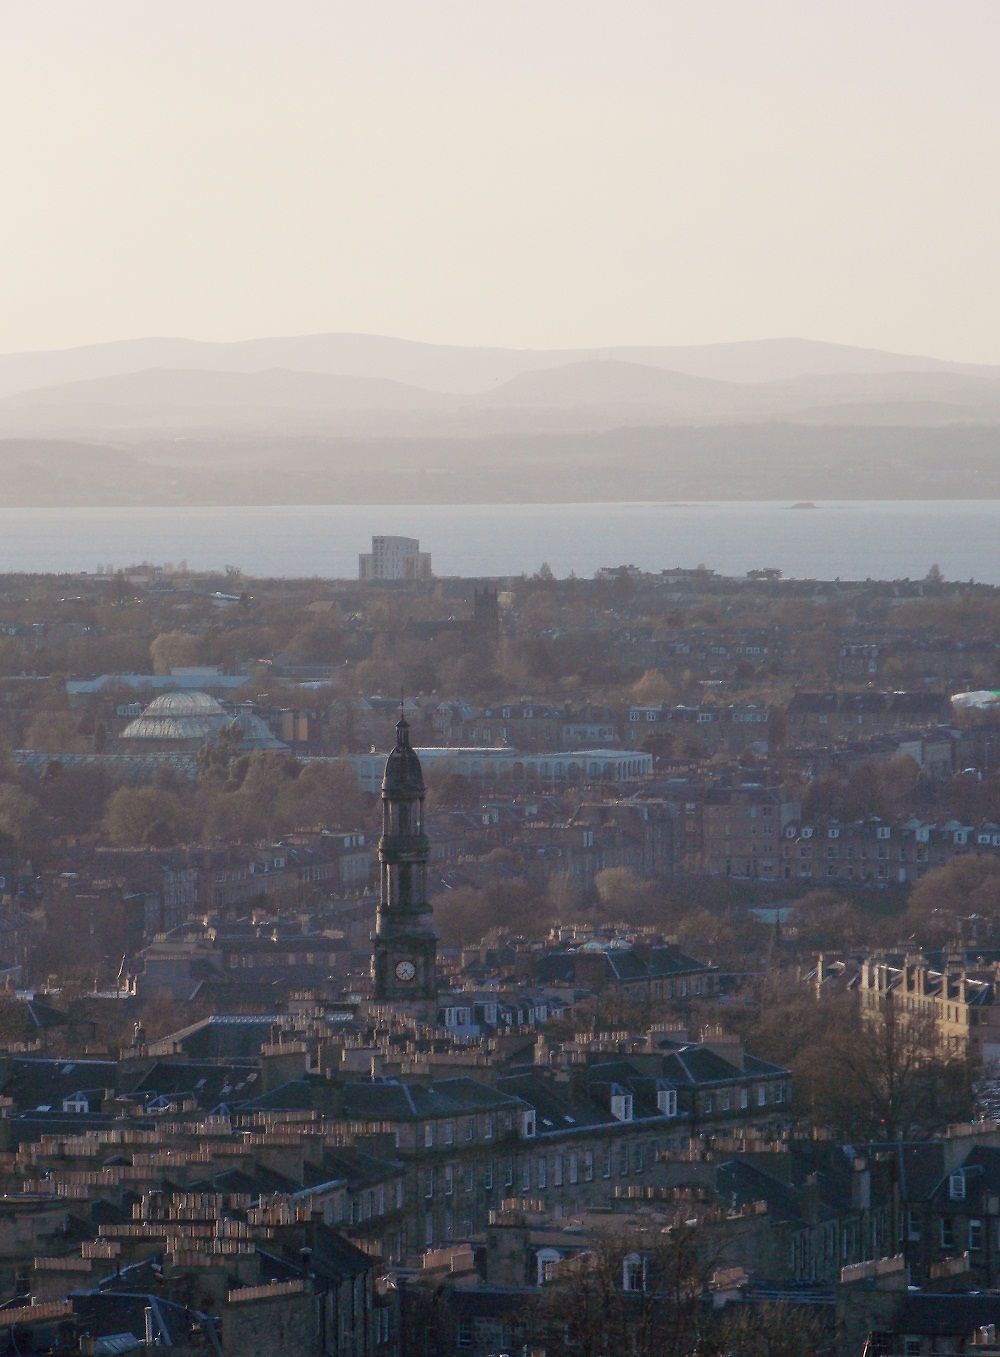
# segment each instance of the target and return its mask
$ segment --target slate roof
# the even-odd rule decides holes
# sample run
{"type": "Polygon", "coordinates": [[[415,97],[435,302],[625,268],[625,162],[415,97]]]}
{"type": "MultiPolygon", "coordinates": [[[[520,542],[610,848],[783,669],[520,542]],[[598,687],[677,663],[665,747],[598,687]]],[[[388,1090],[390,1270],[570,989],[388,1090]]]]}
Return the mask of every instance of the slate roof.
{"type": "Polygon", "coordinates": [[[584,944],[579,948],[550,952],[538,958],[535,964],[535,978],[540,983],[577,984],[576,961],[578,954],[603,956],[607,972],[610,977],[623,983],[648,979],[661,979],[686,974],[702,974],[718,969],[667,945],[653,947],[647,959],[631,946],[595,941],[584,944]]]}
{"type": "Polygon", "coordinates": [[[51,1110],[62,1111],[62,1101],[82,1089],[108,1088],[115,1091],[118,1086],[118,1064],[114,1061],[67,1058],[57,1059],[13,1056],[8,1059],[0,1084],[0,1093],[13,1099],[15,1107],[20,1111],[51,1110]]]}
{"type": "Polygon", "coordinates": [[[230,1103],[242,1102],[256,1095],[259,1087],[259,1071],[240,1065],[207,1064],[196,1062],[158,1061],[127,1089],[128,1095],[146,1102],[160,1097],[171,1098],[190,1096],[201,1108],[213,1108],[223,1102],[230,1103]]]}
{"type": "Polygon", "coordinates": [[[719,1165],[716,1178],[716,1190],[724,1196],[733,1196],[745,1204],[759,1199],[767,1202],[769,1213],[776,1219],[795,1222],[813,1218],[830,1219],[851,1211],[851,1188],[854,1158],[853,1148],[822,1142],[797,1141],[791,1144],[786,1153],[764,1156],[764,1162],[757,1161],[753,1155],[735,1156],[719,1165]]]}
{"type": "Polygon", "coordinates": [[[729,1081],[738,1082],[746,1079],[773,1076],[788,1076],[789,1072],[781,1067],[749,1054],[745,1054],[743,1070],[714,1051],[702,1045],[690,1044],[663,1055],[662,1076],[672,1084],[682,1087],[708,1086],[729,1081]]]}
{"type": "Polygon", "coordinates": [[[607,1109],[600,1106],[593,1098],[576,1096],[569,1085],[555,1085],[543,1076],[525,1072],[504,1077],[498,1080],[498,1088],[521,1099],[524,1103],[534,1108],[536,1113],[536,1135],[571,1133],[575,1130],[591,1129],[595,1127],[618,1124],[607,1109]]]}
{"type": "Polygon", "coordinates": [[[343,1116],[361,1119],[412,1120],[453,1116],[504,1108],[514,1109],[521,1105],[516,1097],[507,1092],[479,1083],[469,1077],[457,1077],[437,1081],[430,1084],[405,1084],[388,1080],[346,1084],[343,1090],[343,1116]]]}
{"type": "Polygon", "coordinates": [[[221,1172],[204,1181],[203,1187],[192,1183],[187,1190],[193,1192],[201,1190],[229,1194],[247,1194],[253,1197],[270,1195],[276,1193],[291,1193],[298,1190],[299,1184],[286,1176],[257,1163],[251,1172],[241,1169],[232,1169],[221,1172]]]}
{"type": "Polygon", "coordinates": [[[764,1200],[767,1204],[769,1216],[777,1221],[798,1222],[803,1219],[800,1196],[791,1185],[781,1182],[759,1167],[737,1158],[720,1165],[716,1177],[716,1189],[722,1195],[731,1197],[741,1204],[764,1200]]]}
{"type": "Polygon", "coordinates": [[[214,1015],[164,1037],[156,1044],[173,1043],[188,1056],[220,1059],[257,1059],[262,1046],[270,1040],[273,1028],[281,1021],[279,1015],[233,1014],[229,1015],[214,1015]]]}
{"type": "MultiPolygon", "coordinates": [[[[119,1115],[110,1113],[65,1113],[61,1111],[55,1112],[30,1111],[5,1118],[4,1127],[11,1146],[37,1141],[43,1136],[58,1134],[79,1134],[120,1124],[119,1115]]],[[[150,1120],[143,1121],[130,1119],[129,1126],[150,1129],[154,1123],[150,1120]]]]}
{"type": "Polygon", "coordinates": [[[944,1175],[944,1148],[940,1142],[925,1142],[899,1143],[891,1142],[872,1143],[862,1148],[871,1158],[890,1157],[893,1161],[893,1173],[898,1184],[901,1200],[908,1203],[928,1201],[944,1175]]]}
{"type": "Polygon", "coordinates": [[[363,1275],[372,1270],[375,1261],[341,1234],[324,1225],[318,1225],[315,1232],[313,1252],[310,1258],[310,1267],[322,1277],[340,1281],[363,1275]]]}
{"type": "Polygon", "coordinates": [[[975,1329],[991,1324],[1000,1324],[1000,1295],[944,1293],[906,1294],[895,1326],[897,1332],[915,1335],[946,1335],[970,1337],[975,1329]]]}
{"type": "Polygon", "coordinates": [[[473,1288],[459,1287],[449,1288],[446,1294],[447,1307],[456,1317],[494,1319],[505,1318],[514,1313],[523,1314],[525,1306],[537,1298],[537,1291],[532,1288],[522,1288],[490,1286],[473,1288]]]}
{"type": "Polygon", "coordinates": [[[330,1086],[325,1081],[318,1081],[312,1077],[306,1077],[290,1080],[266,1092],[260,1093],[241,1106],[243,1111],[311,1111],[317,1107],[318,1101],[316,1094],[318,1082],[328,1090],[330,1086]]]}
{"type": "Polygon", "coordinates": [[[70,1025],[73,1021],[68,1015],[49,1004],[39,999],[32,999],[24,1002],[26,1026],[40,1030],[44,1030],[56,1027],[70,1025]]]}
{"type": "Polygon", "coordinates": [[[389,1177],[397,1176],[405,1171],[402,1162],[386,1159],[355,1148],[343,1148],[326,1152],[323,1159],[322,1170],[325,1180],[342,1179],[356,1189],[383,1182],[389,1177]]]}
{"type": "Polygon", "coordinates": [[[1000,1192],[1000,1148],[980,1145],[971,1151],[959,1167],[965,1180],[965,1193],[963,1198],[953,1201],[950,1196],[949,1174],[944,1174],[933,1192],[935,1210],[954,1210],[963,1215],[988,1214],[986,1198],[1000,1192]]]}
{"type": "MultiPolygon", "coordinates": [[[[71,1300],[79,1325],[93,1336],[129,1333],[142,1340],[145,1334],[145,1311],[147,1306],[153,1309],[155,1323],[160,1332],[167,1334],[169,1346],[187,1346],[193,1326],[200,1317],[197,1313],[161,1297],[139,1292],[111,1291],[89,1291],[72,1295],[71,1300]]],[[[214,1326],[208,1323],[211,1335],[209,1351],[221,1352],[214,1326]]]]}

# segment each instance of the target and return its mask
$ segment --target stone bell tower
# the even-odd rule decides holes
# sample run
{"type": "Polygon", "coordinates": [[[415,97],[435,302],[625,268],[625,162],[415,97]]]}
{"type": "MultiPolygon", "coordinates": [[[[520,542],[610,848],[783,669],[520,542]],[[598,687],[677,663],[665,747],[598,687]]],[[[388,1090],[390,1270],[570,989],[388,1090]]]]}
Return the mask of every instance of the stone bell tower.
{"type": "Polygon", "coordinates": [[[380,872],[380,893],[373,946],[372,966],[375,1003],[409,1002],[432,1003],[436,997],[436,960],[437,938],[426,896],[426,881],[429,844],[422,825],[425,791],[419,758],[411,746],[409,725],[401,711],[396,728],[396,743],[388,758],[381,786],[382,830],[377,849],[380,872]]]}

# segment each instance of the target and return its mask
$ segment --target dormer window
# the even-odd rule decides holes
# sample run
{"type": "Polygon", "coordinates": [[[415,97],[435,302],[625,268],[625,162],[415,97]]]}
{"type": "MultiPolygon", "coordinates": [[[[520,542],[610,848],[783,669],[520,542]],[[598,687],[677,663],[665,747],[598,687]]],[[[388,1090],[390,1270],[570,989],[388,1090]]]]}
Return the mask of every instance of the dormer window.
{"type": "Polygon", "coordinates": [[[949,1175],[949,1196],[951,1200],[964,1200],[966,1196],[966,1185],[964,1173],[959,1171],[949,1175]]]}
{"type": "Polygon", "coordinates": [[[673,1117],[677,1115],[677,1091],[674,1089],[662,1089],[657,1092],[657,1106],[662,1115],[669,1117],[673,1117]]]}
{"type": "Polygon", "coordinates": [[[633,1120],[633,1097],[630,1093],[619,1092],[611,1095],[611,1112],[613,1117],[619,1121],[626,1122],[633,1120]]]}
{"type": "Polygon", "coordinates": [[[522,1113],[521,1126],[521,1130],[523,1138],[534,1138],[536,1134],[536,1114],[533,1108],[522,1113]]]}

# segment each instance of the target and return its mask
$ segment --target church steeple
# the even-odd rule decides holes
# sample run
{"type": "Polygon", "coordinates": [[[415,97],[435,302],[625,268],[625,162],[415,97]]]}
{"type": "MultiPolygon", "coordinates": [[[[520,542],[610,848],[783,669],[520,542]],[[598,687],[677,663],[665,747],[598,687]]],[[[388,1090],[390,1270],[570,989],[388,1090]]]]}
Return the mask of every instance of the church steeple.
{"type": "Polygon", "coordinates": [[[431,1001],[436,997],[436,936],[426,895],[426,881],[429,844],[423,828],[425,789],[420,761],[410,742],[410,729],[401,704],[395,745],[388,757],[381,786],[382,831],[378,844],[380,888],[372,962],[375,1000],[380,1002],[431,1001]]]}

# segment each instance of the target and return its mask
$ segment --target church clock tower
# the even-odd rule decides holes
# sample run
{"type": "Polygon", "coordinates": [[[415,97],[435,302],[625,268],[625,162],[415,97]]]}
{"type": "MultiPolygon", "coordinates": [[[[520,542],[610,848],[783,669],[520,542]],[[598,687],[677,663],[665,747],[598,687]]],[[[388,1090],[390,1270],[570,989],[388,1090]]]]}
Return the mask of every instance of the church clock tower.
{"type": "Polygon", "coordinates": [[[425,1004],[436,999],[436,956],[437,938],[426,897],[426,876],[429,847],[423,828],[424,786],[420,761],[410,743],[410,727],[402,712],[396,727],[396,743],[387,760],[381,787],[382,831],[378,844],[380,888],[372,962],[375,1002],[418,1002],[425,1004]]]}

